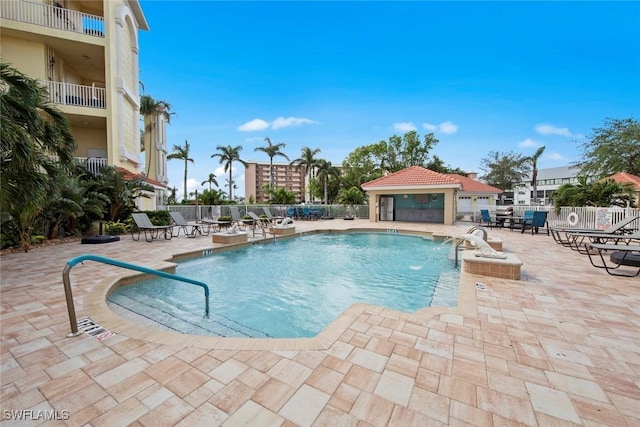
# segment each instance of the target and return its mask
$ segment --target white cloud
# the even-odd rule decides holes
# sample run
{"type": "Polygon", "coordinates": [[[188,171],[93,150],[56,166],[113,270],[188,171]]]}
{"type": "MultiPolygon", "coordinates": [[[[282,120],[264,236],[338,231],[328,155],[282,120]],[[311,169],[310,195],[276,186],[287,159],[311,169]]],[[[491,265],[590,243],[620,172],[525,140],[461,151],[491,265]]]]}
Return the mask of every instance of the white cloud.
{"type": "Polygon", "coordinates": [[[281,116],[270,122],[268,122],[262,119],[254,119],[238,127],[238,131],[246,132],[261,131],[269,128],[273,129],[277,129],[295,126],[300,126],[306,124],[316,124],[319,123],[308,118],[290,117],[283,117],[281,116]]]}
{"type": "Polygon", "coordinates": [[[457,132],[458,128],[458,126],[454,125],[451,121],[448,121],[444,122],[439,125],[439,129],[442,133],[447,134],[452,134],[457,132]]]}
{"type": "Polygon", "coordinates": [[[393,129],[400,132],[404,132],[415,131],[416,129],[415,125],[411,122],[401,122],[397,123],[393,123],[393,129]]]}
{"type": "Polygon", "coordinates": [[[422,125],[424,129],[428,130],[432,132],[436,130],[437,129],[437,125],[432,124],[428,123],[423,123],[422,125]]]}
{"type": "Polygon", "coordinates": [[[259,131],[267,129],[269,127],[269,123],[261,119],[254,119],[238,127],[238,130],[244,132],[259,131]]]}
{"type": "Polygon", "coordinates": [[[539,146],[543,145],[534,140],[530,138],[527,138],[518,144],[521,147],[541,147],[539,146]]]}
{"type": "MultiPolygon", "coordinates": [[[[202,185],[193,178],[187,178],[187,199],[189,194],[195,192],[196,188],[201,194],[202,185]]],[[[177,190],[177,197],[181,199],[185,199],[184,190],[184,182],[182,179],[180,183],[176,183],[174,186],[177,190]]]]}
{"type": "Polygon", "coordinates": [[[441,123],[438,125],[427,123],[426,122],[422,124],[423,128],[431,132],[439,131],[444,134],[452,134],[458,132],[458,126],[454,124],[450,121],[446,121],[441,123]]]}
{"type": "Polygon", "coordinates": [[[561,128],[548,124],[537,124],[534,129],[540,134],[543,135],[559,135],[563,136],[570,137],[574,136],[569,130],[568,128],[561,128]]]}
{"type": "Polygon", "coordinates": [[[316,124],[318,123],[308,118],[286,117],[288,118],[281,117],[277,117],[271,124],[272,129],[276,129],[294,126],[300,126],[304,124],[316,124]]]}

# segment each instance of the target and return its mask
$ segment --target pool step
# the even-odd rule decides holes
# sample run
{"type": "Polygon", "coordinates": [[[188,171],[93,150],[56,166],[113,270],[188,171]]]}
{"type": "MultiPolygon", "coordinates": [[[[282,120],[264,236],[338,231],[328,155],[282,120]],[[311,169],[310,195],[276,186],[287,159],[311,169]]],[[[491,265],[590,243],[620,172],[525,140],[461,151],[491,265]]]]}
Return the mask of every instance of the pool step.
{"type": "Polygon", "coordinates": [[[445,272],[440,275],[433,294],[431,305],[433,307],[453,307],[457,306],[457,299],[460,277],[460,273],[456,271],[454,272],[445,272]]]}
{"type": "Polygon", "coordinates": [[[130,321],[146,326],[188,334],[230,337],[266,337],[267,335],[229,319],[224,318],[211,313],[209,318],[205,318],[203,313],[189,313],[182,310],[176,311],[175,306],[156,298],[148,303],[142,302],[128,296],[113,293],[109,298],[108,304],[115,313],[130,321]]]}

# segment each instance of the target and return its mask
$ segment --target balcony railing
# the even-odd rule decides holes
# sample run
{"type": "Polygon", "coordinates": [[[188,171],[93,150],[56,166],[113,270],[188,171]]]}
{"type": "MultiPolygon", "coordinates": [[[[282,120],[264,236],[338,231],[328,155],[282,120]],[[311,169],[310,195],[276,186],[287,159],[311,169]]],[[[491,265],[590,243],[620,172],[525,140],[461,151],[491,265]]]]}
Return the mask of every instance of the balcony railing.
{"type": "Polygon", "coordinates": [[[49,95],[49,101],[58,104],[77,106],[106,109],[106,89],[101,87],[80,85],[51,81],[43,81],[42,83],[47,87],[49,95]]]}
{"type": "MultiPolygon", "coordinates": [[[[94,175],[98,175],[100,171],[103,167],[108,165],[108,159],[104,158],[84,157],[74,157],[74,161],[80,164],[84,164],[87,168],[88,171],[94,175]]],[[[57,161],[59,160],[59,156],[51,156],[51,158],[57,161]]]]}
{"type": "Polygon", "coordinates": [[[79,33],[85,34],[98,37],[104,37],[105,29],[103,17],[89,14],[60,7],[27,1],[21,0],[2,0],[0,3],[0,16],[6,19],[79,33]]]}

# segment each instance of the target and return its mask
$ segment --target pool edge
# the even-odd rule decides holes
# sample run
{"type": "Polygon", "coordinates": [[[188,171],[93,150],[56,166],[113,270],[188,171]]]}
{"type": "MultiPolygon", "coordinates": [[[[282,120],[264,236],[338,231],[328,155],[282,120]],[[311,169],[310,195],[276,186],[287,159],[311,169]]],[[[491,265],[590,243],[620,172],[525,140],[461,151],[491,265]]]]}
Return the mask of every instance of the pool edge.
{"type": "MultiPolygon", "coordinates": [[[[111,310],[107,303],[108,295],[118,287],[140,277],[140,275],[124,274],[117,277],[105,279],[91,289],[84,299],[84,311],[87,316],[102,327],[117,334],[153,343],[214,350],[290,351],[317,350],[328,350],[360,316],[380,314],[419,324],[423,324],[435,316],[442,314],[449,314],[474,317],[477,312],[477,306],[475,285],[476,277],[461,271],[458,292],[458,304],[453,307],[425,307],[417,310],[413,313],[407,313],[378,306],[360,303],[350,306],[325,327],[319,334],[312,338],[250,338],[216,337],[185,334],[160,330],[136,324],[120,316],[111,310]]],[[[380,233],[385,231],[373,228],[357,228],[348,230],[323,229],[297,233],[291,237],[318,233],[373,232],[380,233]]],[[[163,269],[175,268],[175,261],[204,251],[199,250],[171,255],[161,262],[166,265],[163,269]]],[[[440,240],[440,235],[425,231],[405,230],[398,228],[399,233],[429,237],[435,240],[440,240]]],[[[218,246],[210,249],[216,251],[233,249],[255,244],[255,242],[218,246]]]]}

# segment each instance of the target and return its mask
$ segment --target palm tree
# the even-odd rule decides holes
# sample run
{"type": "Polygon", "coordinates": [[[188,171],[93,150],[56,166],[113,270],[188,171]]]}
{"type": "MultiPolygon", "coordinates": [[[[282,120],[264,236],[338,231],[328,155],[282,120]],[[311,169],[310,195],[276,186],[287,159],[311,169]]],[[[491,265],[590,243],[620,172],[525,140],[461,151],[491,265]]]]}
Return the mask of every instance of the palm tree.
{"type": "Polygon", "coordinates": [[[66,176],[73,165],[73,155],[76,145],[69,121],[63,113],[47,101],[48,95],[45,87],[5,63],[0,62],[0,122],[0,159],[2,184],[0,188],[0,211],[10,214],[16,228],[24,250],[28,251],[35,221],[48,203],[59,193],[61,176],[66,176]],[[50,156],[57,156],[56,161],[50,156]]]}
{"type": "MultiPolygon", "coordinates": [[[[244,160],[240,159],[239,152],[244,148],[240,145],[233,147],[231,145],[225,146],[219,145],[215,148],[220,152],[211,155],[211,158],[218,157],[220,164],[224,164],[224,170],[229,172],[228,184],[233,184],[232,173],[232,165],[233,161],[237,161],[242,163],[246,168],[247,164],[244,160]]],[[[233,185],[229,185],[229,200],[233,200],[232,197],[232,189],[233,185]]]]}
{"type": "Polygon", "coordinates": [[[148,176],[151,167],[154,150],[152,150],[153,136],[153,132],[156,131],[156,117],[159,115],[163,116],[166,122],[170,124],[171,115],[176,114],[170,112],[171,106],[169,103],[163,100],[156,100],[152,97],[148,95],[142,95],[140,98],[140,113],[143,117],[143,129],[141,129],[141,151],[147,152],[145,161],[146,165],[146,173],[148,176]],[[145,141],[148,140],[149,147],[146,147],[145,141]]]}
{"type": "Polygon", "coordinates": [[[562,206],[578,207],[581,206],[617,206],[624,207],[633,200],[633,194],[634,190],[632,185],[628,183],[618,183],[613,180],[605,179],[593,182],[589,182],[587,176],[578,176],[578,184],[567,183],[562,185],[555,191],[551,197],[554,203],[556,213],[559,213],[562,206]]]}
{"type": "Polygon", "coordinates": [[[316,164],[316,174],[317,178],[321,180],[323,184],[324,204],[327,205],[328,203],[328,182],[330,177],[338,178],[340,174],[339,170],[329,161],[323,159],[319,159],[316,164]]]}
{"type": "Polygon", "coordinates": [[[106,208],[106,219],[109,221],[122,220],[126,220],[136,208],[136,200],[140,197],[144,198],[149,197],[146,193],[153,192],[154,188],[145,182],[145,178],[141,175],[131,179],[125,179],[124,174],[118,170],[117,166],[106,166],[101,169],[101,173],[93,178],[89,184],[91,189],[108,197],[108,202],[106,208]]]}
{"type": "Polygon", "coordinates": [[[185,201],[187,198],[187,176],[188,162],[194,163],[193,159],[189,157],[190,151],[190,146],[187,140],[185,140],[185,146],[173,145],[173,153],[167,156],[167,160],[178,159],[184,160],[184,190],[183,197],[185,201]]]}
{"type": "Polygon", "coordinates": [[[355,216],[354,215],[354,210],[353,206],[357,204],[363,204],[365,200],[365,196],[361,190],[357,187],[354,186],[348,189],[342,189],[338,194],[338,202],[346,206],[351,206],[351,217],[355,216]]]}
{"type": "Polygon", "coordinates": [[[532,166],[532,178],[531,182],[533,187],[533,196],[534,194],[533,200],[534,202],[538,200],[537,193],[537,176],[538,172],[537,165],[538,158],[541,156],[545,149],[545,146],[541,146],[543,147],[538,148],[534,155],[529,158],[531,162],[532,166]]]}
{"type": "Polygon", "coordinates": [[[275,189],[268,190],[268,194],[270,195],[270,203],[275,204],[291,204],[295,203],[296,197],[294,193],[286,190],[284,187],[279,187],[275,189]]]}
{"type": "MultiPolygon", "coordinates": [[[[308,147],[303,147],[301,151],[301,157],[297,158],[289,163],[296,166],[296,170],[299,170],[299,168],[304,166],[306,169],[306,175],[310,178],[312,170],[317,164],[319,160],[314,156],[321,152],[320,148],[312,149],[308,147]]],[[[307,192],[305,192],[305,202],[306,200],[307,192]]]]}
{"type": "Polygon", "coordinates": [[[211,184],[213,184],[218,187],[218,183],[216,179],[216,175],[212,173],[210,173],[207,180],[204,181],[200,184],[203,185],[206,183],[209,183],[209,189],[211,192],[211,184]]]}
{"type": "Polygon", "coordinates": [[[273,186],[273,158],[277,156],[281,156],[288,160],[290,160],[287,155],[281,152],[281,148],[285,147],[285,143],[281,142],[276,144],[272,144],[271,140],[267,137],[265,139],[268,145],[263,147],[256,147],[254,151],[260,151],[266,153],[270,159],[270,165],[269,172],[270,176],[269,185],[270,190],[273,186]]]}
{"type": "Polygon", "coordinates": [[[177,188],[173,187],[168,189],[168,194],[166,197],[166,204],[168,205],[173,204],[177,204],[177,188]]]}

